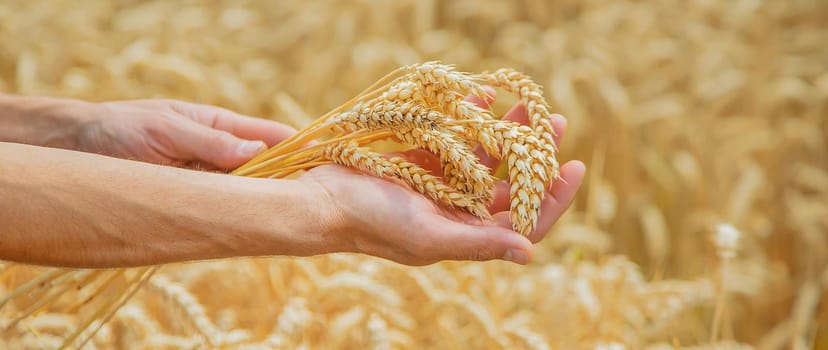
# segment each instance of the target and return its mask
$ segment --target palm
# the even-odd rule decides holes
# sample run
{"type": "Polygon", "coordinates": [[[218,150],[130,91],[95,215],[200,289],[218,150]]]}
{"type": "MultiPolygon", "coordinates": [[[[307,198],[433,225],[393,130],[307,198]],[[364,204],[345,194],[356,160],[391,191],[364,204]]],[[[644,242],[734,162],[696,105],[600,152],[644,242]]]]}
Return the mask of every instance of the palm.
{"type": "Polygon", "coordinates": [[[304,176],[313,179],[326,189],[328,193],[333,194],[333,202],[341,202],[344,196],[349,196],[347,203],[354,209],[359,208],[363,205],[388,210],[377,212],[377,214],[383,214],[381,221],[388,224],[403,222],[420,222],[432,220],[436,217],[453,218],[462,214],[457,211],[445,209],[395,179],[383,179],[341,166],[330,165],[317,167],[307,172],[304,176]]]}
{"type": "Polygon", "coordinates": [[[411,265],[421,265],[448,259],[471,260],[484,260],[502,256],[502,246],[527,246],[527,240],[492,220],[482,220],[462,211],[445,209],[394,179],[381,179],[372,175],[335,165],[316,167],[303,175],[302,179],[314,181],[324,188],[330,197],[327,201],[334,204],[343,215],[349,218],[347,227],[340,227],[343,235],[351,238],[355,251],[385,258],[411,265]]]}
{"type": "MultiPolygon", "coordinates": [[[[504,181],[497,182],[489,209],[492,219],[479,219],[463,211],[444,208],[395,179],[383,179],[351,169],[334,165],[316,167],[305,173],[301,178],[316,183],[328,197],[325,201],[333,204],[338,212],[347,218],[346,224],[339,228],[346,237],[350,237],[353,250],[413,265],[426,264],[445,259],[481,260],[501,257],[506,252],[505,259],[525,263],[531,254],[531,243],[540,241],[571,203],[583,177],[584,169],[582,162],[573,161],[563,165],[560,170],[562,179],[554,182],[543,200],[536,230],[527,239],[512,231],[509,212],[509,185],[504,181]]],[[[440,160],[430,153],[420,149],[398,154],[440,176],[440,160]]],[[[525,108],[518,103],[503,119],[525,124],[529,121],[525,108]]],[[[559,145],[566,126],[566,119],[557,115],[551,120],[557,134],[556,141],[559,145]]],[[[499,162],[478,149],[477,153],[482,163],[492,169],[497,168],[499,162]]],[[[485,107],[492,101],[473,101],[485,107]]]]}

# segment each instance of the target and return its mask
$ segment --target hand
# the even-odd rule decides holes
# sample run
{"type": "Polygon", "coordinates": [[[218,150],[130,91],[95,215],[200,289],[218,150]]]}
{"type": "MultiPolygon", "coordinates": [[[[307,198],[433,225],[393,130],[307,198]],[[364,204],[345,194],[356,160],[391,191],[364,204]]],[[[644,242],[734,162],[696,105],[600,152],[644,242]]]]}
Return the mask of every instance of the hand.
{"type": "Polygon", "coordinates": [[[173,100],[138,100],[90,104],[83,111],[84,115],[75,137],[76,150],[103,154],[115,157],[176,166],[187,166],[211,169],[231,169],[239,166],[266,149],[296,132],[293,128],[280,123],[240,115],[222,108],[173,100]]]}
{"type": "MultiPolygon", "coordinates": [[[[443,208],[420,194],[400,184],[339,166],[321,166],[308,171],[299,179],[318,186],[327,197],[319,202],[333,205],[331,212],[336,213],[330,231],[339,238],[349,241],[351,250],[392,260],[409,265],[424,265],[443,260],[481,260],[502,259],[525,265],[531,260],[533,243],[540,241],[571,203],[584,175],[585,167],[580,161],[571,161],[561,167],[561,179],[552,184],[543,201],[537,228],[528,238],[512,231],[509,216],[509,185],[504,181],[497,182],[493,202],[489,209],[493,216],[491,220],[482,220],[464,212],[443,208]]],[[[405,154],[407,158],[432,170],[436,175],[439,171],[439,162],[432,153],[416,150],[405,154]]],[[[525,108],[519,103],[503,118],[525,124],[528,120],[525,108]]],[[[566,120],[557,114],[553,119],[559,145],[566,127],[566,120]]],[[[482,151],[478,150],[482,162],[494,169],[498,162],[482,155],[482,151]]],[[[492,101],[472,100],[481,105],[492,101]]]]}

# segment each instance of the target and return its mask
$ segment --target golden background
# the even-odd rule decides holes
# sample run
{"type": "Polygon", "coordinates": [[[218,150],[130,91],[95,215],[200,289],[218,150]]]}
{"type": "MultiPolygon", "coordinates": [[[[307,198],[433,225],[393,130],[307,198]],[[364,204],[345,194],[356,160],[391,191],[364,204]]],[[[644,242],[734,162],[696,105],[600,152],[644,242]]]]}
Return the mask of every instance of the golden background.
{"type": "MultiPolygon", "coordinates": [[[[422,268],[409,268],[365,256],[339,255],[311,258],[247,259],[167,266],[112,319],[86,348],[349,348],[670,349],[675,348],[787,349],[828,348],[826,293],[828,273],[828,2],[819,0],[769,1],[739,0],[575,1],[447,1],[0,1],[0,92],[62,96],[98,101],[143,98],[173,98],[223,106],[245,114],[278,120],[299,127],[343,102],[397,66],[436,59],[470,72],[512,67],[530,74],[544,89],[553,110],[571,121],[560,159],[582,159],[588,164],[587,180],[574,206],[537,249],[537,260],[526,268],[503,263],[442,263],[422,268]],[[740,233],[734,258],[714,238],[730,224],[740,233]]],[[[0,333],[0,348],[51,348],[73,330],[84,311],[61,313],[56,308],[0,333]]]]}

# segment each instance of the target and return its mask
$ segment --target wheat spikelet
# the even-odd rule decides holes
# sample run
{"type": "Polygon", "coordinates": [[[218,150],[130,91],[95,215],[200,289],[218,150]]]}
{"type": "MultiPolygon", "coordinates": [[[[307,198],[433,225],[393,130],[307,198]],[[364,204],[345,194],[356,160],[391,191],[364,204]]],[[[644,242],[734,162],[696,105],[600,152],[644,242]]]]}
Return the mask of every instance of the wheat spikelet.
{"type": "Polygon", "coordinates": [[[456,71],[453,66],[440,63],[435,61],[432,61],[408,67],[409,74],[408,76],[411,81],[416,83],[420,86],[435,85],[441,86],[446,93],[453,94],[455,98],[463,99],[467,95],[474,95],[482,98],[487,95],[485,90],[469,74],[456,71]]]}
{"type": "Polygon", "coordinates": [[[220,343],[219,335],[220,331],[208,317],[206,311],[198,301],[187,289],[163,276],[158,276],[148,282],[148,289],[158,293],[182,311],[186,318],[190,323],[209,344],[216,346],[220,343]]]}
{"type": "MultiPolygon", "coordinates": [[[[434,91],[425,95],[424,102],[455,119],[481,122],[494,119],[490,111],[483,109],[468,101],[448,98],[447,95],[437,92],[438,88],[433,86],[427,86],[427,91],[434,91]]],[[[498,156],[497,144],[490,132],[486,129],[466,127],[461,127],[454,130],[469,140],[474,140],[478,142],[488,154],[498,156]]]]}
{"type": "MultiPolygon", "coordinates": [[[[490,201],[493,183],[488,168],[478,163],[469,146],[462,142],[463,139],[449,131],[439,132],[440,124],[446,121],[446,116],[417,104],[413,98],[401,103],[380,99],[356,105],[352,111],[343,113],[324,123],[344,132],[354,132],[362,129],[375,130],[394,130],[398,138],[407,143],[427,149],[441,156],[444,178],[449,185],[463,192],[472,194],[490,201]]],[[[486,136],[486,141],[494,145],[493,136],[486,136]]],[[[388,98],[401,94],[397,92],[381,98],[388,98]]],[[[464,130],[479,130],[474,128],[464,128],[460,127],[464,130]]],[[[489,146],[496,149],[497,146],[489,146]]]]}
{"type": "MultiPolygon", "coordinates": [[[[443,115],[439,122],[450,123],[450,119],[467,120],[481,122],[494,119],[490,111],[481,108],[470,102],[464,100],[462,95],[455,94],[446,90],[444,86],[431,84],[419,85],[411,81],[404,80],[392,86],[379,97],[364,104],[368,105],[385,104],[394,102],[404,104],[420,104],[439,112],[443,115]]],[[[488,154],[499,157],[498,146],[496,141],[487,129],[468,127],[462,124],[446,125],[447,128],[463,136],[470,141],[474,140],[480,144],[488,154]]],[[[411,126],[411,128],[417,128],[432,129],[429,123],[429,127],[411,126]]]]}
{"type": "MultiPolygon", "coordinates": [[[[472,103],[464,100],[467,95],[472,95],[483,98],[487,95],[485,90],[467,74],[456,72],[452,66],[431,62],[427,62],[412,69],[411,80],[399,83],[394,91],[389,91],[387,98],[397,97],[402,98],[408,98],[421,101],[427,105],[455,119],[480,121],[494,119],[493,114],[488,110],[479,107],[472,103]]],[[[465,128],[462,132],[468,134],[469,139],[477,140],[486,152],[493,155],[497,154],[497,147],[491,135],[485,130],[470,128],[465,128]]]]}
{"type": "Polygon", "coordinates": [[[324,152],[324,157],[333,161],[338,164],[358,169],[372,173],[379,177],[387,176],[400,179],[415,190],[439,202],[452,207],[462,208],[477,216],[487,216],[488,212],[480,201],[447,186],[438,178],[429,174],[426,170],[415,164],[398,157],[386,158],[378,153],[371,151],[366,147],[360,147],[355,142],[344,144],[338,144],[328,147],[324,152]]]}
{"type": "Polygon", "coordinates": [[[463,192],[472,194],[488,203],[491,199],[494,184],[494,180],[490,173],[490,169],[481,164],[468,145],[463,140],[459,135],[446,129],[440,130],[407,129],[403,130],[396,130],[395,135],[402,142],[420,147],[439,155],[443,166],[443,177],[449,185],[463,192]]]}
{"type": "Polygon", "coordinates": [[[352,111],[342,113],[323,124],[335,127],[342,131],[353,132],[360,129],[377,130],[392,130],[398,128],[408,128],[433,129],[437,128],[439,123],[444,119],[443,115],[410,101],[402,101],[386,100],[377,101],[373,100],[366,103],[356,105],[352,111]]]}
{"type": "Polygon", "coordinates": [[[497,69],[494,73],[484,73],[477,76],[482,80],[489,84],[502,88],[518,95],[525,106],[529,117],[530,124],[537,136],[542,142],[542,150],[545,154],[549,172],[551,172],[554,178],[558,178],[558,163],[555,157],[556,149],[556,145],[554,139],[555,131],[551,123],[551,115],[550,108],[543,96],[542,87],[533,81],[525,74],[509,68],[497,69]]]}
{"type": "Polygon", "coordinates": [[[483,127],[492,129],[492,134],[502,146],[502,157],[506,162],[509,174],[510,190],[510,216],[514,229],[525,236],[530,234],[536,226],[542,200],[546,193],[546,189],[550,176],[547,172],[548,166],[546,162],[547,158],[542,151],[542,144],[534,135],[529,127],[523,126],[508,122],[498,122],[496,123],[487,123],[483,127]]]}

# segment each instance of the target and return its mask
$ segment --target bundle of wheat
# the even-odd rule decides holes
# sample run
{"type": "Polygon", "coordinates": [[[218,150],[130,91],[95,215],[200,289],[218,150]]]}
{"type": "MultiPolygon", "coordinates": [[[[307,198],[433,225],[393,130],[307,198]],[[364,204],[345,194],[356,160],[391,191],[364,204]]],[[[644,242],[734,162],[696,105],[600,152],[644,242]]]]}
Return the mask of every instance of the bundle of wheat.
{"type": "Polygon", "coordinates": [[[540,92],[540,87],[523,74],[513,70],[501,69],[493,73],[471,74],[456,71],[453,67],[435,61],[399,68],[348,102],[321,117],[308,127],[234,171],[235,175],[274,178],[288,176],[297,171],[328,163],[334,163],[360,169],[380,176],[399,178],[419,192],[446,205],[461,208],[480,217],[487,217],[486,205],[492,199],[494,182],[490,169],[480,163],[472,150],[477,145],[491,156],[506,160],[510,186],[512,228],[524,235],[530,234],[536,227],[540,205],[547,188],[558,175],[558,169],[550,109],[540,92]],[[506,121],[494,119],[491,111],[463,99],[469,95],[485,98],[484,83],[503,87],[519,95],[527,109],[533,128],[506,121]],[[416,165],[398,158],[386,159],[364,146],[389,138],[405,145],[423,148],[439,156],[442,163],[442,182],[416,165]],[[319,139],[325,140],[313,145],[305,146],[319,139]]]}

